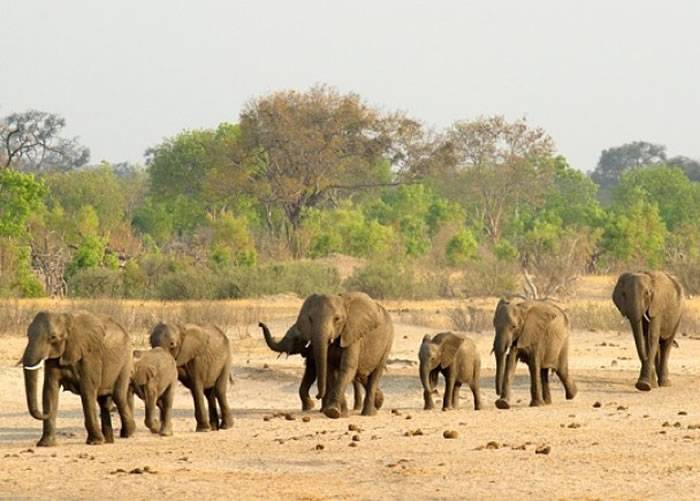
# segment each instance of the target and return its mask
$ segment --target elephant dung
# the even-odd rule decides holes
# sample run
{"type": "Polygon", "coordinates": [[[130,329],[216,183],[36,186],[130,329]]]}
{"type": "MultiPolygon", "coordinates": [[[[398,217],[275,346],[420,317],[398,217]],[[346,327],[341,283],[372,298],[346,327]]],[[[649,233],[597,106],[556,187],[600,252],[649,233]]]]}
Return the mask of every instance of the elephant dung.
{"type": "Polygon", "coordinates": [[[537,454],[542,454],[546,455],[550,454],[551,450],[551,446],[547,445],[543,446],[541,446],[536,449],[535,452],[537,454]]]}
{"type": "Polygon", "coordinates": [[[443,433],[443,437],[446,439],[454,439],[458,438],[459,435],[457,431],[455,430],[445,430],[443,433]]]}

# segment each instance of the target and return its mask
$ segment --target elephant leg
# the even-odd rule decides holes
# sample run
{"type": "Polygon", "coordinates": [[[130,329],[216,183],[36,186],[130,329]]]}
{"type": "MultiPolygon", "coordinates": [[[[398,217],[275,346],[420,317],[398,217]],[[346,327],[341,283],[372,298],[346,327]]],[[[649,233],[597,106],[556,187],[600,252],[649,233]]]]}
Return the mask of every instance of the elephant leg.
{"type": "Polygon", "coordinates": [[[85,426],[88,433],[87,442],[88,445],[96,445],[104,443],[104,437],[97,422],[97,390],[94,385],[84,379],[81,382],[80,391],[81,401],[83,409],[85,426]]]}
{"type": "Polygon", "coordinates": [[[160,427],[159,434],[162,436],[172,436],[172,411],[175,389],[175,385],[171,384],[160,397],[158,401],[158,405],[160,412],[160,427]]]}
{"type": "Polygon", "coordinates": [[[111,413],[112,399],[107,395],[103,396],[99,396],[97,400],[99,405],[101,425],[101,429],[106,443],[114,443],[114,435],[112,426],[111,413]]]}
{"type": "Polygon", "coordinates": [[[541,377],[542,393],[545,404],[551,404],[551,396],[549,384],[549,375],[550,369],[541,369],[540,371],[541,377]]]}
{"type": "MultiPolygon", "coordinates": [[[[373,416],[377,414],[377,407],[376,407],[378,387],[379,381],[383,373],[384,367],[384,361],[368,376],[366,387],[366,391],[362,413],[363,416],[373,416]]],[[[383,402],[383,393],[382,395],[382,404],[383,402]]]]}
{"type": "Polygon", "coordinates": [[[455,382],[451,401],[451,408],[456,409],[460,408],[459,407],[459,392],[462,385],[462,383],[460,382],[455,382]]]}
{"type": "Polygon", "coordinates": [[[568,354],[564,353],[560,358],[559,366],[556,370],[557,375],[564,386],[566,399],[569,400],[573,399],[577,393],[577,388],[575,383],[569,372],[568,363],[568,354]]]}
{"type": "Polygon", "coordinates": [[[378,411],[383,405],[384,399],[384,395],[381,389],[377,387],[375,397],[375,407],[378,411]]]}
{"type": "Polygon", "coordinates": [[[362,408],[362,385],[358,381],[354,380],[353,383],[353,397],[354,401],[353,408],[354,411],[360,411],[362,408]]]}
{"type": "Polygon", "coordinates": [[[116,383],[112,398],[119,414],[121,423],[120,438],[127,438],[131,436],[135,433],[136,427],[133,411],[133,393],[129,389],[129,384],[130,376],[129,371],[124,371],[116,383]]]}
{"type": "Polygon", "coordinates": [[[647,357],[642,363],[642,367],[640,377],[635,386],[639,391],[650,391],[652,388],[652,381],[655,380],[654,374],[655,370],[655,363],[657,354],[659,347],[659,341],[660,321],[658,317],[650,318],[647,340],[647,357]]]}
{"type": "Polygon", "coordinates": [[[528,364],[530,373],[531,385],[531,399],[530,406],[533,407],[544,405],[542,394],[541,375],[540,370],[541,370],[539,362],[536,356],[532,356],[528,364]]]}
{"type": "MultiPolygon", "coordinates": [[[[354,343],[342,351],[340,367],[337,372],[337,376],[332,387],[330,387],[330,394],[326,408],[324,410],[324,414],[328,417],[335,419],[342,415],[342,401],[344,397],[345,390],[356,376],[358,364],[360,343],[354,343]]],[[[365,410],[368,408],[367,401],[369,395],[365,395],[365,405],[363,409],[363,415],[365,415],[365,410]]],[[[370,407],[374,408],[373,400],[370,407]]],[[[370,397],[374,399],[374,392],[370,397]]]]}
{"type": "Polygon", "coordinates": [[[42,435],[40,439],[36,444],[40,447],[56,446],[56,422],[60,389],[59,384],[60,369],[45,367],[44,381],[42,397],[43,413],[49,417],[42,422],[42,435]]]}
{"type": "Polygon", "coordinates": [[[220,429],[229,429],[233,427],[233,419],[230,407],[229,406],[227,398],[228,382],[228,375],[231,369],[227,367],[220,375],[215,384],[214,391],[221,413],[221,418],[220,429]]]}
{"type": "Polygon", "coordinates": [[[193,397],[197,432],[206,432],[210,430],[210,426],[205,413],[205,397],[201,383],[193,379],[191,386],[191,393],[193,397]]]}
{"type": "Polygon", "coordinates": [[[673,337],[660,340],[659,361],[657,368],[658,384],[662,387],[671,386],[671,382],[668,375],[668,362],[670,353],[673,343],[673,337]]]}
{"type": "Polygon", "coordinates": [[[299,395],[302,405],[302,411],[308,411],[313,409],[315,405],[315,401],[310,396],[310,388],[316,379],[316,370],[314,362],[311,358],[306,358],[304,374],[303,374],[299,389],[299,395]]]}
{"type": "Polygon", "coordinates": [[[503,385],[501,397],[496,402],[496,407],[500,409],[509,409],[510,405],[511,389],[517,364],[517,349],[512,347],[509,352],[506,361],[505,378],[503,385]]]}
{"type": "Polygon", "coordinates": [[[214,392],[214,387],[204,390],[207,401],[209,417],[209,424],[211,429],[215,431],[219,429],[219,416],[216,403],[216,398],[214,392]]]}
{"type": "Polygon", "coordinates": [[[475,378],[470,385],[470,389],[472,393],[473,397],[474,405],[474,410],[480,410],[482,407],[480,392],[480,383],[478,378],[475,378]]]}

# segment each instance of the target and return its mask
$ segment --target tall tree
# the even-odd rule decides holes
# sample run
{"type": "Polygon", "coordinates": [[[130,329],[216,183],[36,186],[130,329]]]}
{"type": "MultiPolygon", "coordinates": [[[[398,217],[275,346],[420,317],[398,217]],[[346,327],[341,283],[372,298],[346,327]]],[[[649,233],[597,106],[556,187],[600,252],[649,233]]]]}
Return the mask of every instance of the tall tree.
{"type": "Polygon", "coordinates": [[[601,199],[608,202],[610,191],[618,182],[624,172],[635,167],[656,165],[666,162],[666,146],[642,141],[636,141],[602,150],[596,169],[591,173],[591,177],[601,188],[601,199]]]}
{"type": "Polygon", "coordinates": [[[552,181],[553,169],[551,159],[554,149],[553,140],[543,129],[529,126],[524,118],[509,123],[503,116],[493,116],[470,121],[457,121],[447,133],[446,138],[453,155],[452,173],[444,177],[445,191],[450,193],[475,216],[475,225],[481,228],[492,242],[498,241],[503,231],[504,221],[524,204],[541,203],[552,181]]]}
{"type": "Polygon", "coordinates": [[[55,170],[67,170],[84,165],[89,161],[90,153],[88,148],[80,145],[77,138],[64,138],[59,135],[66,124],[66,120],[59,115],[35,110],[30,110],[22,113],[14,113],[0,119],[0,162],[4,168],[12,168],[30,171],[55,170]]]}
{"type": "Polygon", "coordinates": [[[306,92],[286,91],[275,93],[250,101],[242,112],[240,118],[242,137],[247,150],[257,157],[257,169],[253,177],[256,193],[268,208],[280,207],[285,214],[290,243],[295,251],[294,237],[301,224],[305,209],[315,207],[328,200],[338,190],[355,190],[378,184],[385,180],[379,179],[383,162],[388,157],[405,159],[406,153],[394,148],[392,133],[400,128],[393,127],[397,122],[365,104],[357,94],[342,94],[329,86],[316,86],[306,92]]]}

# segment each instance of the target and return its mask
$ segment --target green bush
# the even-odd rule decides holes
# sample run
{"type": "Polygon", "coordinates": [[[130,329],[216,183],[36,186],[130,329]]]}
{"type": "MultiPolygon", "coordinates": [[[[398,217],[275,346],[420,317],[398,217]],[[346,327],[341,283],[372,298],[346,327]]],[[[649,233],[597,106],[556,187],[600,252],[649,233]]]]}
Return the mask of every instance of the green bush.
{"type": "Polygon", "coordinates": [[[78,269],[68,277],[67,283],[69,295],[73,297],[90,298],[119,298],[123,297],[123,281],[122,273],[118,270],[102,267],[93,267],[89,268],[78,269]]]}
{"type": "Polygon", "coordinates": [[[477,241],[472,232],[467,229],[463,229],[452,238],[448,243],[446,249],[446,256],[449,264],[453,266],[465,265],[476,256],[478,245],[477,241]]]}
{"type": "Polygon", "coordinates": [[[421,299],[450,295],[446,274],[434,271],[418,273],[417,268],[413,263],[394,260],[380,260],[370,262],[364,267],[356,269],[352,276],[348,278],[345,284],[346,289],[364,292],[375,298],[381,299],[390,298],[421,299]]]}

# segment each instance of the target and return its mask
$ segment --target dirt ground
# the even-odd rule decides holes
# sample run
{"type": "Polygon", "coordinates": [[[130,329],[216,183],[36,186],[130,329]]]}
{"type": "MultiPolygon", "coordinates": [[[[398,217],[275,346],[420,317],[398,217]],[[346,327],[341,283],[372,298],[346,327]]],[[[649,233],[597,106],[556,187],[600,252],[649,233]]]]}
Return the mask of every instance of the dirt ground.
{"type": "MultiPolygon", "coordinates": [[[[59,417],[59,447],[35,448],[42,426],[26,412],[21,369],[15,366],[26,342],[22,336],[3,336],[0,346],[0,498],[70,498],[145,499],[149,498],[318,499],[453,499],[551,498],[560,499],[697,499],[700,480],[700,340],[679,336],[680,347],[671,353],[672,387],[638,393],[633,386],[639,367],[631,334],[627,330],[603,332],[573,331],[570,364],[580,392],[574,401],[566,401],[558,380],[553,387],[553,405],[543,408],[529,408],[529,383],[525,366],[518,368],[512,410],[495,409],[494,360],[490,354],[493,332],[472,333],[482,357],[482,395],[486,409],[473,412],[471,396],[463,388],[461,409],[448,412],[422,410],[422,392],[417,375],[416,354],[422,336],[439,330],[414,325],[397,316],[395,344],[388,370],[381,383],[386,403],[376,418],[357,416],[330,421],[316,411],[301,413],[297,392],[303,364],[299,357],[279,358],[267,350],[254,324],[247,329],[253,336],[234,340],[235,383],[229,392],[235,419],[234,430],[195,434],[191,398],[181,387],[175,403],[174,437],[164,438],[150,434],[143,425],[143,405],[137,400],[138,433],[132,438],[101,446],[86,446],[79,397],[68,393],[61,394],[59,417]],[[457,431],[457,439],[442,438],[445,430],[457,431]],[[548,455],[535,452],[548,447],[548,455]],[[361,431],[349,431],[350,424],[361,431]]],[[[292,318],[270,322],[275,334],[280,335],[292,318]]]]}

